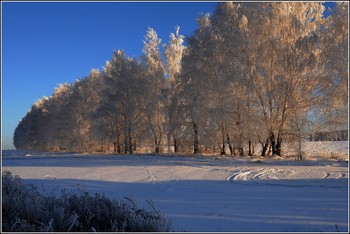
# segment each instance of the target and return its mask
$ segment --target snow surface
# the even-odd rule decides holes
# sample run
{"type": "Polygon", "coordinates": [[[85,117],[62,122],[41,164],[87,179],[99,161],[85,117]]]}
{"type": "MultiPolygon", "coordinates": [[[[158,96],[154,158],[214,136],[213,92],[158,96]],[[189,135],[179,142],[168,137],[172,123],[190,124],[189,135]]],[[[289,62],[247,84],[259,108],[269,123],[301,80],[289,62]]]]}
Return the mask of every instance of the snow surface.
{"type": "MultiPolygon", "coordinates": [[[[102,193],[111,198],[122,200],[126,197],[134,199],[139,205],[151,209],[145,200],[152,200],[158,209],[162,211],[166,217],[172,220],[173,231],[212,232],[323,232],[348,231],[349,210],[348,201],[348,157],[344,160],[332,159],[297,161],[290,159],[264,159],[259,157],[251,158],[216,157],[200,156],[193,157],[175,156],[133,156],[93,155],[84,154],[23,151],[2,151],[2,170],[8,170],[22,178],[24,182],[36,185],[40,191],[48,195],[52,194],[59,195],[62,190],[77,192],[102,193]]],[[[336,146],[337,150],[342,147],[342,152],[346,151],[348,155],[348,142],[336,146]]]]}

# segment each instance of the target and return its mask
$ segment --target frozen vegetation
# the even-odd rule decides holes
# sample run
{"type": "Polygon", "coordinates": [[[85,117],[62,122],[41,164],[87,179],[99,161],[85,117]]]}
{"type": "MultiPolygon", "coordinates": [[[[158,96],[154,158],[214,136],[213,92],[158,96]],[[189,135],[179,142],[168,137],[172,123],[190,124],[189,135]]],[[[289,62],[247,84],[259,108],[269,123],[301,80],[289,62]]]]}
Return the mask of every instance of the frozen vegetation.
{"type": "Polygon", "coordinates": [[[137,207],[136,203],[132,200],[127,198],[129,202],[119,202],[109,199],[102,195],[97,193],[93,197],[86,192],[77,194],[63,192],[59,199],[52,195],[46,196],[38,192],[36,187],[28,184],[22,184],[21,179],[15,175],[15,177],[9,172],[2,173],[2,231],[11,232],[104,232],[140,232],[144,231],[157,232],[164,232],[170,230],[170,222],[164,219],[163,215],[153,207],[153,203],[148,203],[154,208],[151,212],[137,207]]]}
{"type": "Polygon", "coordinates": [[[270,158],[257,156],[251,157],[211,156],[199,155],[190,157],[182,156],[93,155],[85,154],[24,151],[3,151],[2,170],[9,171],[23,179],[23,183],[33,184],[38,187],[38,191],[47,196],[52,195],[60,196],[62,190],[78,194],[94,193],[104,194],[107,198],[125,201],[125,197],[136,201],[138,206],[153,210],[148,201],[152,200],[155,207],[161,211],[167,219],[171,220],[173,231],[256,231],[325,232],[348,231],[348,141],[342,142],[310,142],[306,148],[308,157],[303,161],[297,161],[295,157],[285,158],[278,157],[270,158]],[[333,148],[333,158],[323,150],[333,148]]]}
{"type": "Polygon", "coordinates": [[[45,151],[112,152],[116,154],[150,153],[202,153],[240,155],[253,155],[256,143],[262,147],[260,155],[283,156],[283,145],[289,142],[295,142],[296,153],[300,160],[304,158],[302,144],[305,139],[315,139],[329,135],[338,140],[347,140],[348,115],[348,24],[344,19],[348,18],[348,3],[338,1],[329,16],[324,17],[325,7],[322,2],[284,2],[278,3],[258,2],[252,3],[224,2],[217,4],[212,14],[200,14],[197,19],[197,29],[189,36],[180,35],[180,27],[175,27],[175,33],[171,33],[168,42],[163,45],[154,28],[148,28],[144,37],[143,56],[130,58],[122,49],[114,51],[102,70],[92,69],[89,75],[71,84],[59,84],[50,97],[44,97],[33,104],[31,108],[19,123],[14,134],[14,146],[18,149],[28,149],[45,151]]]}

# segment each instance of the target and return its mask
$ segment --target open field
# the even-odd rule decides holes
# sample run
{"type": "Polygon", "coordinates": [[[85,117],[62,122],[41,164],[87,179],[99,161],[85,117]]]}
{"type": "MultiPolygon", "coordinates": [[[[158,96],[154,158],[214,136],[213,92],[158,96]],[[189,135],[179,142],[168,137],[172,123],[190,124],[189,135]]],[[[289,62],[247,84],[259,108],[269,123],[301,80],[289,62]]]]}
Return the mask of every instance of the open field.
{"type": "MultiPolygon", "coordinates": [[[[198,156],[194,157],[174,156],[136,156],[86,155],[70,153],[51,153],[20,151],[2,151],[2,170],[8,170],[22,178],[24,182],[36,185],[40,191],[48,195],[52,193],[59,195],[62,189],[74,192],[102,193],[111,198],[121,200],[127,197],[135,200],[139,205],[147,207],[147,200],[152,199],[154,203],[172,222],[173,231],[218,231],[251,232],[258,231],[321,232],[348,231],[348,160],[331,159],[298,161],[292,158],[283,159],[241,158],[198,156]]],[[[348,150],[347,141],[335,147],[334,151],[346,153],[348,150]]]]}

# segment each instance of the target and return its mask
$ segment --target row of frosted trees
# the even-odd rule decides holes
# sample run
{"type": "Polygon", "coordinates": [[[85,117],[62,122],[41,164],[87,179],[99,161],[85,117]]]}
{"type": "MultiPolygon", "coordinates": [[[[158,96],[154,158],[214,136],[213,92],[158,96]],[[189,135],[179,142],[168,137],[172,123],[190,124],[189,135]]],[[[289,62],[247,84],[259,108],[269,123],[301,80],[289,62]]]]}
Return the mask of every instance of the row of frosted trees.
{"type": "Polygon", "coordinates": [[[297,141],[301,151],[301,142],[307,136],[320,130],[347,129],[348,95],[348,20],[348,3],[338,3],[329,17],[323,17],[324,6],[318,2],[242,3],[225,2],[217,5],[213,15],[203,14],[197,18],[198,28],[186,41],[186,46],[177,26],[175,34],[171,34],[169,44],[163,45],[165,61],[161,55],[161,41],[154,30],[149,28],[144,40],[143,56],[137,59],[127,57],[122,50],[115,51],[111,60],[107,62],[102,72],[92,70],[90,75],[72,84],[60,85],[51,97],[38,100],[19,124],[14,135],[14,145],[19,149],[87,151],[105,151],[118,153],[152,152],[156,153],[173,152],[211,153],[253,155],[258,144],[260,155],[282,155],[282,143],[288,141],[297,141]]]}

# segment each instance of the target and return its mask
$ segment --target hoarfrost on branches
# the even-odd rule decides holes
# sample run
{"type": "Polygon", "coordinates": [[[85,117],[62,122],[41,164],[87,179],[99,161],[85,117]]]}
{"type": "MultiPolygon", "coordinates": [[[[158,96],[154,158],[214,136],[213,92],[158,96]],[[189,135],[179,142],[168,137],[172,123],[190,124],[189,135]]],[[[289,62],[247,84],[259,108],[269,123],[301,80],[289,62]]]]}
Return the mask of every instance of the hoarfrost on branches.
{"type": "MultiPolygon", "coordinates": [[[[346,131],[348,122],[348,21],[348,4],[339,1],[330,16],[324,17],[324,4],[317,2],[280,2],[276,3],[262,2],[248,3],[225,2],[217,4],[213,14],[200,14],[197,19],[197,29],[187,39],[184,47],[185,36],[181,35],[179,25],[169,36],[169,42],[163,45],[165,62],[161,55],[161,40],[154,29],[149,26],[143,41],[143,57],[130,59],[122,49],[114,51],[111,59],[107,61],[102,71],[93,68],[89,75],[72,84],[59,84],[51,97],[45,97],[35,102],[30,110],[17,126],[14,136],[14,144],[19,149],[91,151],[122,153],[145,152],[172,152],[215,153],[241,155],[282,155],[282,144],[287,141],[296,141],[300,150],[301,142],[325,131],[346,131]],[[255,145],[259,145],[257,152],[255,145]]],[[[297,157],[302,159],[301,152],[297,157]]]]}

